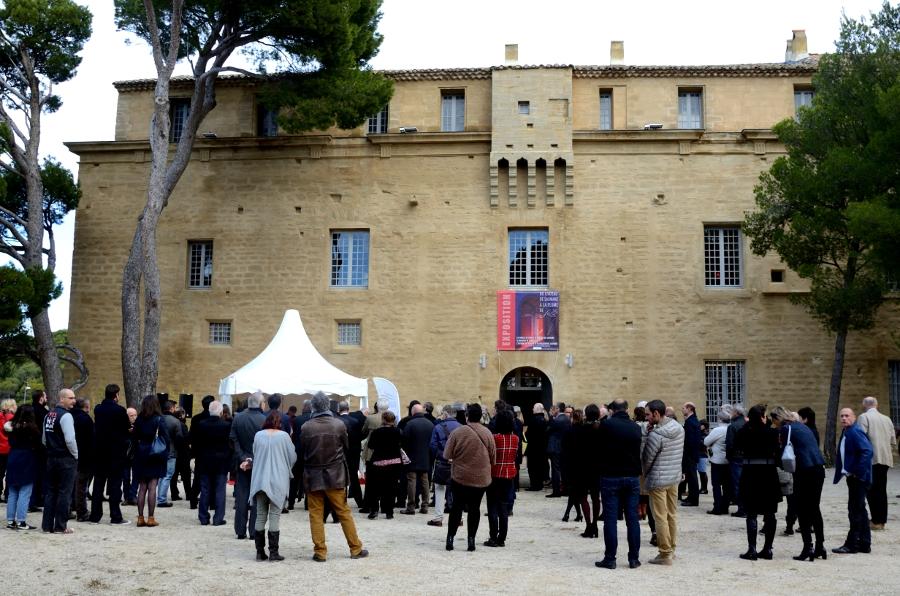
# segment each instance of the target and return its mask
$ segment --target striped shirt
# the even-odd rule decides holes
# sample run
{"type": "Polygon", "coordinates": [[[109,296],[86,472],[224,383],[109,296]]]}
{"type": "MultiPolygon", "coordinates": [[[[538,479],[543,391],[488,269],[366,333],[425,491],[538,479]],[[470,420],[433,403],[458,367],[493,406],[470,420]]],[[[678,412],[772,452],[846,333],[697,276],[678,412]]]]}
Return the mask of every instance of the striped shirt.
{"type": "Polygon", "coordinates": [[[496,448],[496,462],[492,467],[491,471],[492,477],[497,478],[511,479],[515,477],[517,473],[516,464],[516,458],[519,440],[517,436],[513,434],[493,434],[496,448]]]}

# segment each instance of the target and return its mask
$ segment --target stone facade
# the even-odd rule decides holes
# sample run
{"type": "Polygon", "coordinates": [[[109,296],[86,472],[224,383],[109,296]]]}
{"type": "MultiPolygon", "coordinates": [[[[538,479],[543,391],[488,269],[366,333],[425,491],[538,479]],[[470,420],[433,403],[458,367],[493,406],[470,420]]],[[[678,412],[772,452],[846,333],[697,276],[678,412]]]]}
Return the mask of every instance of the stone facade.
{"type": "MultiPolygon", "coordinates": [[[[396,82],[385,134],[367,134],[367,128],[268,138],[256,136],[256,104],[252,80],[223,79],[217,107],[200,128],[217,136],[197,141],[193,159],[163,215],[159,232],[159,255],[163,290],[159,392],[215,393],[219,379],[246,363],[267,345],[287,308],[298,308],[312,342],[327,359],[354,376],[392,378],[403,401],[494,401],[507,374],[523,366],[546,374],[543,398],[583,404],[614,399],[706,402],[706,361],[742,361],[747,402],[813,407],[825,414],[834,339],[787,297],[806,288],[791,271],[773,283],[771,270],[783,269],[776,256],[753,257],[746,237],[740,237],[742,271],[738,288],[707,288],[704,265],[704,226],[736,226],[753,206],[753,186],[782,150],[769,128],[794,113],[794,91],[810,87],[814,58],[792,63],[717,67],[551,66],[387,72],[396,82]],[[546,228],[549,239],[549,289],[560,291],[559,352],[497,352],[497,292],[509,287],[509,230],[546,228]],[[364,288],[331,287],[332,230],[369,230],[368,286],[364,288]],[[207,290],[188,288],[188,241],[212,240],[214,248],[212,284],[207,290]],[[678,130],[678,89],[700,90],[704,128],[678,130]],[[465,93],[464,131],[441,132],[442,92],[465,93]],[[361,346],[338,345],[337,322],[360,321],[361,346]],[[232,322],[230,345],[210,345],[209,322],[232,322]],[[612,130],[600,130],[599,93],[611,93],[612,130]],[[643,130],[649,122],[663,125],[660,130],[643,130]],[[408,125],[419,132],[399,134],[408,125]]],[[[120,281],[136,218],[144,202],[150,152],[146,137],[152,102],[152,82],[120,82],[115,142],[70,143],[80,158],[80,181],[85,195],[77,212],[69,334],[84,353],[92,374],[86,394],[98,394],[106,383],[120,382],[120,281]]],[[[887,403],[889,362],[900,360],[900,351],[888,333],[898,322],[895,299],[884,306],[876,330],[849,336],[843,391],[847,404],[873,393],[887,403]]],[[[175,83],[172,96],[188,92],[175,83]]]]}

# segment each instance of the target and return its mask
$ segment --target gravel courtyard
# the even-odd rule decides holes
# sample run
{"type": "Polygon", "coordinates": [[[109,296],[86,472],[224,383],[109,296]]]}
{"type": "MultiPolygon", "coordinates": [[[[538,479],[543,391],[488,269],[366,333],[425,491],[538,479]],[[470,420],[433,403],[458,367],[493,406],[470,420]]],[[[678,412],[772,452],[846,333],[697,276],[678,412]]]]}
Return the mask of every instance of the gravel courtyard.
{"type": "MultiPolygon", "coordinates": [[[[560,522],[566,500],[544,498],[544,493],[520,491],[505,549],[480,546],[487,537],[487,519],[482,517],[476,553],[465,552],[464,528],[457,537],[457,551],[444,551],[445,529],[425,526],[430,516],[421,515],[372,520],[355,513],[359,533],[371,556],[365,560],[351,560],[338,524],[327,524],[328,562],[313,563],[307,516],[301,509],[282,517],[281,552],[287,559],[282,563],[255,562],[253,543],[235,539],[230,508],[225,527],[201,527],[185,501],[176,502],[172,509],[157,509],[159,528],[117,527],[104,522],[99,525],[70,522],[74,536],[0,530],[0,550],[4,558],[4,594],[282,594],[286,593],[341,594],[523,594],[620,593],[630,590],[640,593],[770,594],[900,594],[900,576],[896,572],[896,555],[900,541],[900,469],[889,473],[889,518],[886,531],[873,533],[872,554],[832,555],[829,549],[840,545],[847,528],[845,483],[832,486],[830,469],[822,498],[829,559],[812,563],[791,560],[801,550],[801,536],[783,537],[784,503],[780,509],[774,561],[745,562],[736,557],[746,547],[743,519],[705,515],[712,497],[702,494],[700,508],[680,508],[677,559],[671,568],[645,564],[655,553],[645,521],[642,525],[641,569],[627,569],[624,521],[619,524],[619,569],[612,571],[595,568],[594,561],[602,559],[603,539],[581,539],[582,524],[560,522]]],[[[124,514],[134,521],[135,507],[124,507],[124,514]]],[[[29,514],[29,522],[39,526],[39,514],[29,514]]]]}

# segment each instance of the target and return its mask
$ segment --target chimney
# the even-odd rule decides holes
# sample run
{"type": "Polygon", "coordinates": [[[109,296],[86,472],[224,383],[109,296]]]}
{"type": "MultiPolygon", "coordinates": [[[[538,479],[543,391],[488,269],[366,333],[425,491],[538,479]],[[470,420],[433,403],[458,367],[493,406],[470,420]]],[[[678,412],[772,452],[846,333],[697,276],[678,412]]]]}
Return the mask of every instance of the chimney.
{"type": "Polygon", "coordinates": [[[792,43],[794,60],[801,60],[807,58],[809,55],[807,47],[807,40],[805,30],[793,30],[793,36],[792,43]]]}
{"type": "Polygon", "coordinates": [[[505,64],[509,66],[510,65],[518,65],[518,44],[505,44],[505,64]]]}
{"type": "Polygon", "coordinates": [[[624,41],[611,41],[610,48],[610,65],[624,65],[624,41]]]}
{"type": "Polygon", "coordinates": [[[793,47],[793,40],[787,40],[786,45],[784,62],[786,63],[795,62],[793,47]]]}

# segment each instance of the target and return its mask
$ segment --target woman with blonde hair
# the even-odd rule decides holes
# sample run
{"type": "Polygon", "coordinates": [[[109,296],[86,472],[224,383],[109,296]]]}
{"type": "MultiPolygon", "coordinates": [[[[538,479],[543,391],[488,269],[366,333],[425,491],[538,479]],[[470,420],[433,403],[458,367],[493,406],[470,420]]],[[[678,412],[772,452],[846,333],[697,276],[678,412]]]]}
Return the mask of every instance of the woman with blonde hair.
{"type": "Polygon", "coordinates": [[[824,545],[824,525],[820,507],[821,495],[825,477],[824,460],[813,432],[804,424],[797,421],[794,414],[777,405],[770,413],[773,425],[779,431],[781,456],[789,440],[792,445],[796,461],[794,474],[793,499],[803,543],[803,551],[793,559],[800,561],[805,560],[812,561],[816,558],[826,559],[827,555],[824,545]],[[813,542],[813,532],[815,536],[815,546],[813,542]]]}

